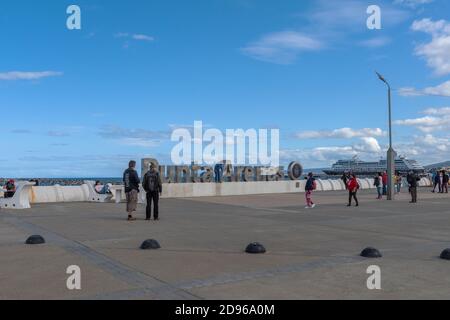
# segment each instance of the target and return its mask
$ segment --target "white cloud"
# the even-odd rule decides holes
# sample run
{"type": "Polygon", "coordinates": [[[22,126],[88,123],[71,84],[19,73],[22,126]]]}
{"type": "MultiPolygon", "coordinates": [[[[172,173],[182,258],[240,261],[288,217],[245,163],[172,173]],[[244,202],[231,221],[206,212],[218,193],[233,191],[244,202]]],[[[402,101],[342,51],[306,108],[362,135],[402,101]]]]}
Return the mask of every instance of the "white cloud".
{"type": "Polygon", "coordinates": [[[132,38],[135,40],[142,41],[154,41],[154,37],[146,35],[140,34],[135,34],[133,36],[132,34],[132,38]]]}
{"type": "Polygon", "coordinates": [[[348,159],[354,156],[359,156],[364,159],[373,160],[379,159],[383,154],[383,150],[376,138],[370,137],[362,137],[358,142],[352,145],[340,146],[325,146],[312,148],[296,149],[285,149],[280,151],[280,159],[284,161],[300,160],[305,166],[313,167],[328,166],[340,159],[348,159]]]}
{"type": "Polygon", "coordinates": [[[354,146],[355,150],[356,150],[360,152],[379,153],[383,150],[382,149],[378,142],[376,138],[370,137],[364,137],[360,139],[362,143],[354,146]]]}
{"type": "Polygon", "coordinates": [[[12,72],[0,73],[0,80],[8,81],[19,80],[38,80],[43,78],[59,76],[63,75],[63,73],[61,72],[48,71],[38,72],[28,72],[14,71],[12,72]]]}
{"type": "Polygon", "coordinates": [[[437,137],[431,134],[427,134],[423,135],[414,135],[411,142],[401,143],[396,144],[395,147],[397,153],[417,160],[424,165],[429,164],[441,162],[449,160],[450,142],[449,137],[437,137]]]}
{"type": "Polygon", "coordinates": [[[117,126],[103,126],[98,133],[98,135],[105,139],[115,140],[121,144],[132,146],[145,147],[152,147],[159,146],[163,140],[168,140],[170,137],[170,131],[154,131],[142,129],[132,129],[124,128],[117,126]]]}
{"type": "Polygon", "coordinates": [[[117,38],[123,38],[130,39],[138,41],[144,41],[151,42],[155,40],[155,38],[151,36],[144,34],[133,34],[121,32],[120,32],[113,35],[117,38]]]}
{"type": "Polygon", "coordinates": [[[328,131],[322,130],[324,131],[305,131],[295,134],[295,137],[299,139],[346,139],[366,137],[381,137],[387,135],[382,129],[378,128],[367,128],[361,129],[343,128],[328,131]]]}
{"type": "Polygon", "coordinates": [[[378,37],[363,41],[359,43],[360,45],[365,47],[372,48],[382,47],[388,45],[392,40],[388,37],[378,37]]]}
{"type": "Polygon", "coordinates": [[[123,139],[119,139],[119,142],[124,145],[130,146],[134,146],[146,148],[150,148],[159,146],[162,142],[159,140],[149,140],[142,138],[125,138],[123,139]]]}
{"type": "Polygon", "coordinates": [[[394,3],[404,5],[411,8],[415,8],[421,5],[432,3],[435,0],[395,0],[394,3]]]}
{"type": "Polygon", "coordinates": [[[433,115],[444,115],[442,116],[450,115],[450,107],[444,107],[442,108],[429,108],[423,111],[424,114],[433,115]]]}
{"type": "Polygon", "coordinates": [[[446,107],[447,108],[438,108],[440,109],[432,108],[428,109],[423,112],[427,116],[417,118],[401,120],[394,121],[394,124],[404,126],[410,126],[415,127],[421,131],[427,133],[439,131],[447,132],[450,128],[450,108],[446,107]]]}
{"type": "Polygon", "coordinates": [[[433,69],[435,74],[441,76],[450,74],[450,23],[445,20],[434,21],[430,19],[415,20],[411,28],[414,31],[419,31],[424,32],[432,36],[431,42],[418,45],[415,49],[416,54],[426,59],[428,66],[433,69]]]}
{"type": "MultiPolygon", "coordinates": [[[[338,1],[320,0],[315,0],[313,10],[304,14],[307,19],[318,28],[321,28],[333,31],[337,29],[347,32],[353,31],[358,32],[362,30],[365,31],[366,22],[368,15],[366,14],[367,8],[370,4],[375,4],[368,1],[354,0],[342,0],[338,1]]],[[[409,12],[405,10],[397,8],[389,4],[385,3],[382,7],[383,26],[390,26],[395,25],[404,21],[410,16],[409,12]]]]}
{"type": "Polygon", "coordinates": [[[269,34],[241,49],[244,54],[258,60],[281,64],[290,64],[294,62],[300,53],[307,51],[316,51],[321,49],[325,46],[319,41],[301,33],[292,31],[284,31],[269,34]]]}
{"type": "MultiPolygon", "coordinates": [[[[295,30],[270,33],[247,45],[240,50],[244,54],[258,60],[280,64],[291,64],[295,62],[299,55],[305,52],[313,52],[331,47],[339,42],[352,43],[346,40],[351,34],[361,34],[367,31],[366,26],[368,1],[354,0],[341,0],[337,1],[321,0],[312,1],[311,8],[295,16],[302,20],[302,30],[295,30]]],[[[410,16],[410,12],[387,3],[383,7],[383,29],[403,22],[410,16]]],[[[359,45],[373,48],[385,46],[392,40],[387,37],[379,37],[361,41],[359,45]]]]}
{"type": "Polygon", "coordinates": [[[435,87],[429,87],[422,89],[418,89],[410,87],[406,87],[398,89],[398,94],[402,96],[412,97],[413,96],[437,96],[450,97],[450,81],[447,81],[435,87]]]}

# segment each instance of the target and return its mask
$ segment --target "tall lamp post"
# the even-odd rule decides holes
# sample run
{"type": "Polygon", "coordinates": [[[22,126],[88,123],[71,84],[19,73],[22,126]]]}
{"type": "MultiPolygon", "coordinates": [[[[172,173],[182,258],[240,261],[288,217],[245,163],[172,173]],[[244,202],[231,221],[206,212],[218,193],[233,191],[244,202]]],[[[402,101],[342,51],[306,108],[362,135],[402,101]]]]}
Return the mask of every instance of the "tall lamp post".
{"type": "Polygon", "coordinates": [[[392,124],[391,101],[391,89],[390,85],[384,77],[376,71],[378,78],[386,84],[388,88],[388,100],[389,122],[389,148],[387,152],[387,167],[388,181],[387,200],[394,200],[394,185],[395,163],[396,153],[393,148],[392,143],[392,124]]]}

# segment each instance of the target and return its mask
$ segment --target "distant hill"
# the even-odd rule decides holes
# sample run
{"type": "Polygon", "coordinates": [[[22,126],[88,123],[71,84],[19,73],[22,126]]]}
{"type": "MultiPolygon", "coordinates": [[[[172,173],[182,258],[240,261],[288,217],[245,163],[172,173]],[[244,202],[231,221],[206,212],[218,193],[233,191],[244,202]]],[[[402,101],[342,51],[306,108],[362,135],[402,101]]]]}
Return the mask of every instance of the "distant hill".
{"type": "Polygon", "coordinates": [[[425,166],[426,169],[428,170],[435,169],[439,169],[445,167],[450,167],[450,161],[445,161],[447,162],[443,162],[435,164],[425,166]]]}

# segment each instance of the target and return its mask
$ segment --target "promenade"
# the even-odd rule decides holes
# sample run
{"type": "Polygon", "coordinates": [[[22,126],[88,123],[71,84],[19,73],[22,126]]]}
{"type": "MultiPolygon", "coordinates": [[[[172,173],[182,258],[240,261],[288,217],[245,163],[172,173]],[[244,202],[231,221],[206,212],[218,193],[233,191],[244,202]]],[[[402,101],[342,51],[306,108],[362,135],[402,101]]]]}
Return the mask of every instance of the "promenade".
{"type": "Polygon", "coordinates": [[[64,203],[33,205],[32,209],[21,211],[0,210],[0,299],[450,299],[450,262],[438,258],[444,248],[450,248],[450,198],[448,194],[431,194],[429,187],[419,190],[419,204],[409,204],[409,194],[403,193],[393,202],[375,200],[375,191],[362,191],[359,196],[361,207],[347,208],[347,192],[328,192],[314,194],[314,199],[318,206],[312,210],[304,209],[304,194],[265,195],[161,200],[161,222],[144,222],[144,206],[140,206],[136,222],[125,222],[124,204],[64,203]],[[81,269],[82,290],[69,291],[66,286],[66,267],[77,264],[81,269]],[[382,290],[368,290],[366,268],[375,264],[381,268],[382,290]],[[243,252],[248,243],[259,241],[268,249],[264,255],[250,255],[243,252]],[[377,247],[382,253],[384,258],[372,260],[359,257],[361,250],[369,246],[377,247]],[[146,239],[157,239],[163,248],[153,251],[140,250],[139,246],[146,239]],[[25,240],[32,234],[40,234],[47,240],[47,244],[34,246],[24,245],[25,240]]]}

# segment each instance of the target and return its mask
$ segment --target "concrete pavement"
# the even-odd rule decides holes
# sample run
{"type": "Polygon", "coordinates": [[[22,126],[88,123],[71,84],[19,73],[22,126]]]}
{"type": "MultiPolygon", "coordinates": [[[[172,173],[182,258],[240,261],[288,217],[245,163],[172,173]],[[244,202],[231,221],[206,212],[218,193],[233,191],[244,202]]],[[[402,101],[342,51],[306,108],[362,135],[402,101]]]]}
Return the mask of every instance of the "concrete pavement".
{"type": "Polygon", "coordinates": [[[346,192],[317,193],[314,197],[318,207],[312,210],[304,209],[304,196],[300,194],[264,195],[181,199],[163,199],[161,203],[161,222],[144,222],[144,206],[140,207],[136,222],[125,222],[124,205],[109,204],[77,203],[34,205],[32,209],[24,211],[0,210],[0,299],[450,299],[450,262],[437,258],[443,249],[450,247],[450,199],[448,195],[431,194],[428,189],[421,189],[418,205],[408,204],[408,194],[403,194],[394,202],[375,200],[374,191],[365,191],[360,194],[361,207],[346,208],[346,192]],[[82,290],[72,292],[66,288],[66,268],[70,265],[80,265],[82,276],[82,290]],[[372,291],[366,288],[367,267],[374,264],[380,266],[382,273],[382,291],[372,291]],[[243,252],[247,244],[256,241],[263,243],[269,251],[263,255],[248,255],[243,252]],[[357,256],[366,246],[374,246],[383,253],[383,259],[369,260],[357,256]],[[157,239],[163,248],[156,251],[143,251],[138,248],[144,239],[157,239]],[[24,244],[27,236],[40,233],[47,241],[45,245],[29,246],[24,244]]]}

